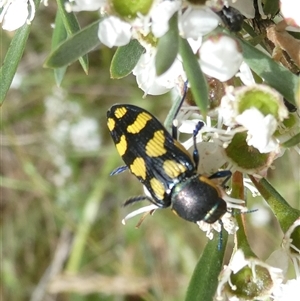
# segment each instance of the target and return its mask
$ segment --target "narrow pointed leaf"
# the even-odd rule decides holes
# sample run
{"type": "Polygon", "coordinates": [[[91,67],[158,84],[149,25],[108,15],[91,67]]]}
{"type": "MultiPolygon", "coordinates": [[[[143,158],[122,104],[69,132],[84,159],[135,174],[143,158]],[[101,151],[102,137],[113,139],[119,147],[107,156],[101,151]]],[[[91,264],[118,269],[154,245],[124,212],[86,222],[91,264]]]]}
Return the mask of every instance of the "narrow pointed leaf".
{"type": "Polygon", "coordinates": [[[300,143],[300,133],[297,134],[288,140],[283,143],[282,144],[283,147],[289,148],[295,146],[300,143]]]}
{"type": "Polygon", "coordinates": [[[206,114],[208,106],[208,87],[207,82],[198,62],[197,58],[193,52],[187,40],[180,38],[179,41],[179,51],[183,61],[183,65],[188,78],[188,79],[195,102],[200,109],[202,114],[206,114]]]}
{"type": "MultiPolygon", "coordinates": [[[[17,30],[11,42],[0,69],[0,106],[1,106],[11,85],[24,51],[29,34],[31,26],[31,24],[25,24],[17,30]]],[[[41,0],[35,0],[34,3],[36,8],[38,8],[41,0]]],[[[3,51],[3,49],[0,50],[3,51]]]]}
{"type": "Polygon", "coordinates": [[[26,24],[17,30],[10,44],[9,48],[7,52],[0,70],[0,104],[2,104],[9,89],[24,51],[30,30],[31,25],[26,24]]]}
{"type": "Polygon", "coordinates": [[[297,209],[290,206],[288,202],[280,194],[265,178],[259,180],[250,175],[249,176],[252,182],[262,196],[268,204],[276,217],[278,221],[283,232],[286,233],[296,219],[300,218],[300,210],[297,209]]]}
{"type": "MultiPolygon", "coordinates": [[[[58,8],[60,13],[66,30],[69,36],[71,36],[80,31],[80,26],[76,16],[73,12],[67,12],[65,8],[65,0],[57,0],[57,2],[58,8]]],[[[78,57],[78,59],[85,73],[88,73],[88,57],[86,54],[87,52],[80,57],[78,57]]]]}
{"type": "Polygon", "coordinates": [[[222,230],[223,235],[223,239],[222,246],[220,250],[218,248],[219,240],[219,236],[217,235],[214,236],[213,240],[209,240],[200,259],[197,264],[194,271],[188,287],[187,293],[185,299],[187,301],[212,301],[216,291],[218,284],[218,277],[222,269],[223,265],[223,261],[227,240],[228,236],[227,232],[222,230]]]}
{"type": "Polygon", "coordinates": [[[57,3],[59,11],[67,32],[70,36],[74,34],[79,31],[81,29],[78,21],[76,15],[72,12],[67,12],[65,6],[66,1],[64,0],[57,0],[57,3]]]}
{"type": "Polygon", "coordinates": [[[119,79],[124,77],[131,73],[141,56],[145,51],[145,48],[137,41],[139,40],[131,40],[127,45],[119,47],[115,53],[112,60],[110,68],[110,74],[111,78],[115,79],[119,79]]]}
{"type": "Polygon", "coordinates": [[[179,41],[178,24],[177,26],[178,20],[178,15],[176,11],[169,21],[169,29],[159,40],[157,47],[157,53],[155,59],[156,74],[159,76],[166,72],[172,65],[176,58],[178,53],[179,45],[179,41]]]}
{"type": "Polygon", "coordinates": [[[77,60],[77,59],[90,51],[100,44],[100,41],[98,37],[98,31],[99,21],[96,21],[82,30],[75,34],[67,40],[56,49],[51,54],[47,59],[45,63],[45,67],[54,68],[59,68],[68,65],[77,60]]]}
{"type": "Polygon", "coordinates": [[[62,67],[54,69],[54,75],[55,81],[58,87],[59,86],[60,86],[66,72],[67,68],[68,67],[62,67]]]}
{"type": "MultiPolygon", "coordinates": [[[[61,14],[59,10],[57,10],[55,25],[52,37],[52,44],[51,46],[52,50],[56,49],[58,46],[60,44],[67,39],[67,33],[62,19],[61,14]]],[[[67,68],[68,67],[60,67],[62,68],[58,68],[54,69],[54,73],[56,82],[59,87],[61,83],[67,68]]]]}
{"type": "MultiPolygon", "coordinates": [[[[184,86],[184,92],[182,96],[181,95],[177,97],[173,103],[165,120],[164,125],[170,133],[171,131],[172,133],[174,119],[176,119],[178,113],[182,105],[182,103],[186,96],[186,86],[184,86]]],[[[185,85],[187,84],[186,82],[185,85]]]]}
{"type": "Polygon", "coordinates": [[[248,43],[240,39],[240,43],[242,47],[244,59],[245,61],[253,71],[265,80],[265,82],[282,94],[288,101],[295,105],[296,105],[296,101],[297,89],[300,80],[298,76],[295,75],[287,69],[276,62],[270,57],[248,43]]]}

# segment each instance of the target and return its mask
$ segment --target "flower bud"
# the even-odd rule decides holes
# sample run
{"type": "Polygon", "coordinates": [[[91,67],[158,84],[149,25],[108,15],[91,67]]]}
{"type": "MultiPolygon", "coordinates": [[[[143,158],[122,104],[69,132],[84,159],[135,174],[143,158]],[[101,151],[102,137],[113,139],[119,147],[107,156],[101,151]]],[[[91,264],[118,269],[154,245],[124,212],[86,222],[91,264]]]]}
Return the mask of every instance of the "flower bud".
{"type": "Polygon", "coordinates": [[[240,248],[233,256],[229,264],[222,272],[220,276],[220,282],[217,291],[217,300],[222,300],[223,296],[227,296],[229,300],[265,300],[270,297],[274,290],[278,288],[283,279],[282,270],[271,266],[253,256],[246,256],[240,248]]]}
{"type": "Polygon", "coordinates": [[[217,35],[210,38],[203,43],[200,49],[200,58],[199,62],[201,66],[202,71],[209,76],[216,78],[223,82],[228,80],[234,76],[240,68],[243,58],[240,47],[237,41],[228,36],[224,35],[217,35]]]}
{"type": "Polygon", "coordinates": [[[124,18],[127,19],[134,19],[139,13],[143,15],[146,15],[149,11],[152,5],[153,1],[154,0],[111,0],[110,2],[113,9],[119,16],[124,18]]]}

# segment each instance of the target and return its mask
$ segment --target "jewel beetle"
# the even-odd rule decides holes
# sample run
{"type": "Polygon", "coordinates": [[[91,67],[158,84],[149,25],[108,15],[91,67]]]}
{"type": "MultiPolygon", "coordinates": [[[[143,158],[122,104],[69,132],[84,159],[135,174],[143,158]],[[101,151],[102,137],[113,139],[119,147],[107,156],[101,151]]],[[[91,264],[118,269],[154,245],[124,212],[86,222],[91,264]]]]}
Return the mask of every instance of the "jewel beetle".
{"type": "Polygon", "coordinates": [[[165,208],[170,207],[175,214],[188,221],[193,222],[204,221],[208,223],[213,223],[219,220],[227,211],[227,207],[226,203],[221,196],[221,189],[211,180],[215,178],[225,178],[222,184],[224,186],[231,176],[231,172],[227,170],[217,172],[208,177],[204,176],[196,172],[199,160],[199,156],[196,144],[196,137],[204,124],[199,122],[193,133],[194,147],[194,151],[192,157],[178,140],[169,133],[166,129],[151,113],[137,106],[126,104],[115,104],[107,111],[107,124],[112,138],[119,154],[122,158],[126,165],[116,169],[112,174],[117,174],[129,169],[132,174],[147,188],[151,196],[139,196],[128,199],[124,204],[126,206],[144,200],[148,200],[160,208],[165,208]]]}

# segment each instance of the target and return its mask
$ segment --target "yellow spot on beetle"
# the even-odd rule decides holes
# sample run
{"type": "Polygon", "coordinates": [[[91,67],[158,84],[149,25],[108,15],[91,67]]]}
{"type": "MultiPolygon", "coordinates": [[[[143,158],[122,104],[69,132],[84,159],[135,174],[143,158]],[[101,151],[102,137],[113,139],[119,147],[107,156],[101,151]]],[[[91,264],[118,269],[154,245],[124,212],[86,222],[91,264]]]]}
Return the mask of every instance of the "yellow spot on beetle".
{"type": "Polygon", "coordinates": [[[113,131],[115,127],[115,123],[114,119],[110,118],[107,119],[107,123],[109,130],[109,131],[113,131]]]}
{"type": "Polygon", "coordinates": [[[127,126],[127,132],[134,134],[138,133],[146,126],[147,122],[148,121],[152,119],[151,115],[150,115],[145,112],[143,112],[139,114],[136,119],[132,124],[127,126]]]}
{"type": "Polygon", "coordinates": [[[154,133],[154,137],[148,141],[147,145],[146,146],[146,154],[151,157],[157,157],[162,155],[166,153],[166,150],[164,146],[165,138],[164,133],[163,135],[163,130],[159,130],[154,133]]]}
{"type": "Polygon", "coordinates": [[[120,107],[116,109],[114,115],[115,113],[115,117],[119,119],[121,118],[126,114],[127,110],[125,107],[120,107]]]}
{"type": "Polygon", "coordinates": [[[120,142],[116,144],[117,151],[119,152],[120,156],[123,156],[125,153],[127,149],[127,143],[125,135],[122,135],[120,138],[120,142]]]}
{"type": "Polygon", "coordinates": [[[140,157],[137,157],[130,166],[130,169],[133,174],[138,177],[141,177],[144,181],[146,178],[146,165],[144,159],[140,157]]]}
{"type": "Polygon", "coordinates": [[[158,180],[156,178],[152,178],[149,182],[150,182],[150,185],[155,195],[158,199],[163,199],[164,197],[165,192],[165,188],[163,184],[158,180]]]}
{"type": "Polygon", "coordinates": [[[165,162],[164,160],[163,167],[164,171],[170,178],[174,178],[178,177],[178,176],[186,171],[186,167],[183,165],[172,160],[166,160],[165,162]]]}

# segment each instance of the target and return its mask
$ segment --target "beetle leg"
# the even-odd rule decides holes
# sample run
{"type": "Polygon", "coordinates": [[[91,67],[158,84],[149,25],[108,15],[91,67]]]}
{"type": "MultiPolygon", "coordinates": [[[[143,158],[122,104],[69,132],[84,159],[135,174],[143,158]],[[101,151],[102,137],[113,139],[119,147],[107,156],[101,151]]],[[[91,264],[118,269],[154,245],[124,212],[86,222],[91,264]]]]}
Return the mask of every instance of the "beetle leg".
{"type": "Polygon", "coordinates": [[[223,245],[223,230],[224,226],[222,220],[220,219],[217,221],[220,223],[221,227],[221,231],[219,233],[218,249],[220,251],[222,249],[223,245]]]}
{"type": "Polygon", "coordinates": [[[222,187],[225,188],[225,185],[231,177],[232,176],[232,172],[229,170],[222,170],[224,171],[219,171],[215,173],[208,177],[209,179],[224,178],[225,178],[223,182],[221,184],[222,187]]]}
{"type": "Polygon", "coordinates": [[[120,166],[113,170],[110,174],[110,176],[111,176],[122,173],[123,172],[129,169],[127,165],[122,165],[124,166],[120,166]]]}
{"type": "Polygon", "coordinates": [[[143,195],[141,196],[136,196],[129,199],[125,201],[123,205],[124,207],[132,204],[137,202],[144,201],[145,201],[145,200],[150,202],[153,203],[158,206],[151,197],[145,196],[147,195],[143,195]]]}
{"type": "Polygon", "coordinates": [[[199,132],[202,128],[204,125],[204,123],[200,121],[199,121],[196,126],[193,132],[193,143],[194,145],[193,158],[195,165],[196,169],[198,168],[199,160],[199,153],[197,147],[196,138],[199,132]]]}

